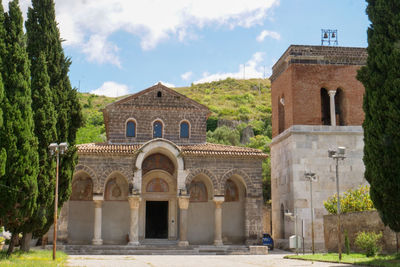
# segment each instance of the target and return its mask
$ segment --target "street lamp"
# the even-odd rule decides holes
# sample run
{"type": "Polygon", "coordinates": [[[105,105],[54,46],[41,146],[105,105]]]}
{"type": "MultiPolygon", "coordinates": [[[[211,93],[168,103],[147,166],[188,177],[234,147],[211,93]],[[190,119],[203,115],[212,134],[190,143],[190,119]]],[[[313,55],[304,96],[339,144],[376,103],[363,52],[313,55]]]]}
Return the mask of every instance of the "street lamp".
{"type": "Polygon", "coordinates": [[[311,218],[311,228],[312,234],[311,232],[312,242],[312,251],[313,255],[315,253],[314,238],[314,225],[313,216],[314,218],[313,211],[313,207],[312,188],[312,183],[313,181],[317,181],[317,177],[315,173],[309,172],[305,172],[304,175],[306,179],[310,181],[310,200],[311,218]]]}
{"type": "Polygon", "coordinates": [[[59,170],[59,154],[63,155],[67,150],[68,148],[68,144],[64,142],[59,144],[55,143],[51,143],[48,148],[49,148],[50,155],[52,156],[56,155],[56,163],[57,161],[56,168],[56,179],[55,190],[54,211],[54,222],[53,241],[53,260],[57,259],[56,258],[56,248],[57,228],[57,223],[58,203],[58,190],[59,170]]]}
{"type": "Polygon", "coordinates": [[[338,164],[339,160],[344,160],[345,156],[345,147],[338,147],[338,149],[336,150],[329,149],[328,152],[328,156],[333,159],[336,160],[336,177],[337,197],[337,214],[338,242],[338,248],[339,260],[340,262],[342,258],[341,251],[341,235],[340,214],[340,202],[339,185],[339,181],[338,164]]]}

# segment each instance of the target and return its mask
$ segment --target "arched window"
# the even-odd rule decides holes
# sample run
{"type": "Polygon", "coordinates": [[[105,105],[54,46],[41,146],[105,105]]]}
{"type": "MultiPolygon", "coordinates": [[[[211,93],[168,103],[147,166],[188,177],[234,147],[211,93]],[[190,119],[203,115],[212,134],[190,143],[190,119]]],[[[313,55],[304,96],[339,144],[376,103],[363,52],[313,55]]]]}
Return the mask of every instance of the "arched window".
{"type": "Polygon", "coordinates": [[[189,123],[187,122],[181,122],[180,127],[180,138],[189,138],[189,123]]]}
{"type": "Polygon", "coordinates": [[[321,88],[320,94],[321,96],[321,121],[323,125],[331,125],[330,103],[330,98],[328,94],[328,92],[325,88],[321,88]]]}
{"type": "Polygon", "coordinates": [[[163,126],[161,122],[159,121],[155,121],[153,124],[153,138],[162,138],[163,126]]]}
{"type": "Polygon", "coordinates": [[[284,96],[283,96],[279,99],[278,104],[278,130],[279,134],[283,132],[285,129],[285,109],[284,104],[285,104],[284,100],[284,96]]]}
{"type": "Polygon", "coordinates": [[[129,137],[135,137],[136,135],[136,125],[134,121],[128,121],[126,127],[126,136],[129,137]]]}

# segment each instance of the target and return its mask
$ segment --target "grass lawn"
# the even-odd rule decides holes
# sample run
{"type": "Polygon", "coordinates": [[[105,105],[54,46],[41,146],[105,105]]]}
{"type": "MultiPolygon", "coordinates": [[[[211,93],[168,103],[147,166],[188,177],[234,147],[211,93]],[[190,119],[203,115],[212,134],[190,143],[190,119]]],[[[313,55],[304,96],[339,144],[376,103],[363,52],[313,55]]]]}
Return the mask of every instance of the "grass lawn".
{"type": "Polygon", "coordinates": [[[0,267],[5,266],[22,266],[26,267],[57,266],[65,266],[67,259],[67,254],[61,251],[57,251],[56,257],[56,261],[52,261],[52,251],[48,250],[32,250],[28,253],[23,253],[17,250],[11,256],[7,258],[6,251],[0,251],[0,267]]]}
{"type": "MultiPolygon", "coordinates": [[[[363,254],[357,253],[350,253],[349,255],[345,254],[342,254],[342,259],[341,263],[347,263],[357,265],[369,266],[390,267],[396,267],[400,266],[400,254],[385,255],[381,255],[373,257],[367,257],[363,254]]],[[[327,253],[325,254],[317,254],[311,255],[313,254],[301,255],[293,255],[285,256],[285,258],[290,259],[299,259],[313,261],[338,262],[338,253],[327,253]]]]}

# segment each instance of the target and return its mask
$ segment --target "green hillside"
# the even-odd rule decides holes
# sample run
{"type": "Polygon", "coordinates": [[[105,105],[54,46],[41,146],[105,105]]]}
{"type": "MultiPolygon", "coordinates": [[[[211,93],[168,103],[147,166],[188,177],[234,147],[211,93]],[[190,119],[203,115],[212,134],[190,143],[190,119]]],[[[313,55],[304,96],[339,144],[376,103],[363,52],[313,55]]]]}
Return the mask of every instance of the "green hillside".
{"type": "MultiPolygon", "coordinates": [[[[260,149],[269,154],[269,144],[271,140],[271,105],[270,82],[268,79],[259,79],[239,80],[228,78],[221,81],[192,85],[188,87],[173,88],[178,92],[208,107],[212,113],[207,123],[207,142],[251,147],[260,149]],[[241,138],[246,127],[252,129],[254,136],[248,143],[244,144],[240,143],[241,138]]],[[[123,97],[116,98],[93,95],[86,93],[80,93],[79,98],[83,109],[83,113],[85,121],[85,126],[80,129],[77,134],[77,143],[103,142],[106,140],[105,133],[105,129],[101,109],[111,103],[123,97]]],[[[265,199],[270,199],[270,161],[268,158],[263,164],[263,169],[264,193],[265,199]]]]}

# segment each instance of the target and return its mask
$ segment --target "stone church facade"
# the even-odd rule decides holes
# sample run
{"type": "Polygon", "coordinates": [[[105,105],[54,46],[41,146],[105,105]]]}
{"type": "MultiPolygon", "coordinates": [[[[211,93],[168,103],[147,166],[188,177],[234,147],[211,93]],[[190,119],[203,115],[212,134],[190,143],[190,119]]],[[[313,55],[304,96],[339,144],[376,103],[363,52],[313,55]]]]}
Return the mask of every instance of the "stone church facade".
{"type": "Polygon", "coordinates": [[[328,214],[322,203],[336,193],[335,161],[328,157],[328,149],[335,149],[340,146],[346,147],[346,158],[339,162],[340,192],[366,184],[364,177],[363,150],[363,135],[362,124],[364,117],[362,106],[364,87],[356,78],[357,70],[366,63],[367,53],[365,48],[321,46],[311,46],[291,45],[273,67],[273,72],[271,77],[272,89],[272,118],[273,138],[271,144],[271,178],[273,235],[276,240],[286,246],[289,236],[294,235],[294,222],[284,215],[286,209],[298,215],[298,228],[301,236],[301,221],[304,221],[304,234],[306,250],[311,248],[311,220],[310,183],[305,177],[305,171],[317,174],[318,181],[313,183],[313,214],[315,234],[315,245],[317,249],[324,249],[324,241],[323,215],[328,214]]]}
{"type": "Polygon", "coordinates": [[[107,138],[107,143],[78,145],[79,160],[73,176],[71,198],[64,206],[61,219],[64,223],[63,239],[69,244],[121,244],[138,245],[145,240],[161,239],[176,241],[182,246],[193,244],[250,244],[259,242],[262,234],[262,162],[266,155],[256,149],[206,143],[206,122],[210,112],[206,107],[160,84],[154,86],[106,106],[103,111],[107,138]]]}

